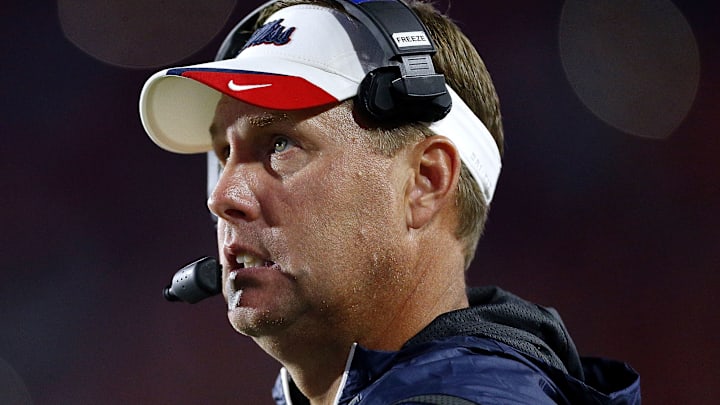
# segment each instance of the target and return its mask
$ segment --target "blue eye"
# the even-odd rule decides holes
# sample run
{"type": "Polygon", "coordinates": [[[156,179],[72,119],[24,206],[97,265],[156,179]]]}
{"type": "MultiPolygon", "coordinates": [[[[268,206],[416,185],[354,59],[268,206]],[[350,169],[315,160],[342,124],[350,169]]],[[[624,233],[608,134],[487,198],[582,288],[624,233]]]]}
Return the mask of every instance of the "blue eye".
{"type": "Polygon", "coordinates": [[[295,144],[292,141],[285,137],[279,136],[281,137],[276,137],[273,142],[273,153],[281,153],[287,150],[295,144]]]}

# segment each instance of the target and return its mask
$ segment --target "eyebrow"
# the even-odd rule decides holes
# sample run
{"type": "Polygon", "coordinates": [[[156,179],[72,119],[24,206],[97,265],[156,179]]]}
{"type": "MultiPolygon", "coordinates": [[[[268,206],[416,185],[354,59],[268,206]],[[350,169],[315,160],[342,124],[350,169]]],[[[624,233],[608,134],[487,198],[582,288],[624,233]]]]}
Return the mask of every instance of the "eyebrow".
{"type": "MultiPolygon", "coordinates": [[[[274,111],[272,112],[267,111],[257,114],[240,117],[238,119],[233,125],[237,125],[239,120],[243,120],[240,122],[255,128],[262,128],[281,123],[293,122],[290,115],[285,112],[274,111]]],[[[209,128],[212,141],[218,138],[224,138],[224,133],[220,127],[216,122],[213,122],[209,128]]]]}

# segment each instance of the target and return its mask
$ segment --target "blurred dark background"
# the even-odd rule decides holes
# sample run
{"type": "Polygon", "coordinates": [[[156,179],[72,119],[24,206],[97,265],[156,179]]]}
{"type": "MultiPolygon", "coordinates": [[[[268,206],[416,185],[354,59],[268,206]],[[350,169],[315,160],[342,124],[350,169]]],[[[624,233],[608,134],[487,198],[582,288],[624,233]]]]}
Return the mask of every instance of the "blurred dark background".
{"type": "MultiPolygon", "coordinates": [[[[279,365],[229,326],[220,297],[194,305],[165,303],[160,293],[178,267],[215,251],[213,228],[205,208],[204,156],[178,156],[158,149],[144,134],[137,112],[138,95],[146,78],[164,66],[210,61],[227,31],[260,1],[5,1],[0,12],[0,168],[0,247],[4,259],[0,276],[0,402],[12,404],[266,404],[279,365]]],[[[718,289],[720,285],[720,51],[719,6],[713,1],[528,1],[481,2],[456,0],[448,7],[485,59],[501,98],[507,139],[504,168],[485,235],[468,278],[471,284],[494,284],[561,311],[581,353],[627,360],[641,373],[645,404],[715,404],[720,395],[718,289]]]]}

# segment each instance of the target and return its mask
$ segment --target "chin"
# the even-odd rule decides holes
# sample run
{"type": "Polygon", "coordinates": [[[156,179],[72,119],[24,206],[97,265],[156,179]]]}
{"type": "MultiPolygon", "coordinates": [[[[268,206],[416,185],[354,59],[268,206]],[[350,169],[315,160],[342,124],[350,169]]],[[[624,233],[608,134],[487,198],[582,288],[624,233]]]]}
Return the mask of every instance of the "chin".
{"type": "Polygon", "coordinates": [[[251,337],[261,337],[276,334],[284,330],[286,326],[285,318],[278,316],[274,316],[270,310],[263,310],[255,308],[243,307],[239,307],[228,310],[228,319],[233,328],[239,333],[251,337]]]}

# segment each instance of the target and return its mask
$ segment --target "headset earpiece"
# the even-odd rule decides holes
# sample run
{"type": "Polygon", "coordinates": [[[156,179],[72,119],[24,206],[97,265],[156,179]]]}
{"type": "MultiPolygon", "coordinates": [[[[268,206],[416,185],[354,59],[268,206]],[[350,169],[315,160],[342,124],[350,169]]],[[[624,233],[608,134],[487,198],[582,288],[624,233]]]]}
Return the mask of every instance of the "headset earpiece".
{"type": "Polygon", "coordinates": [[[392,82],[400,77],[399,69],[395,67],[382,67],[372,71],[367,74],[359,86],[355,104],[364,113],[373,120],[379,122],[398,121],[399,115],[394,98],[390,90],[392,86],[392,82]]]}
{"type": "Polygon", "coordinates": [[[418,121],[423,122],[433,122],[444,118],[449,112],[452,105],[450,96],[447,92],[443,75],[437,75],[408,78],[401,75],[398,66],[386,66],[374,70],[368,73],[359,86],[355,104],[370,118],[380,123],[392,125],[418,121]]]}
{"type": "Polygon", "coordinates": [[[436,51],[426,27],[410,7],[401,0],[392,1],[382,0],[338,0],[345,10],[368,28],[385,54],[386,61],[384,65],[368,73],[358,88],[356,103],[366,115],[381,124],[393,125],[414,122],[433,122],[442,119],[449,113],[452,103],[446,87],[444,76],[435,72],[431,57],[436,51]]]}

